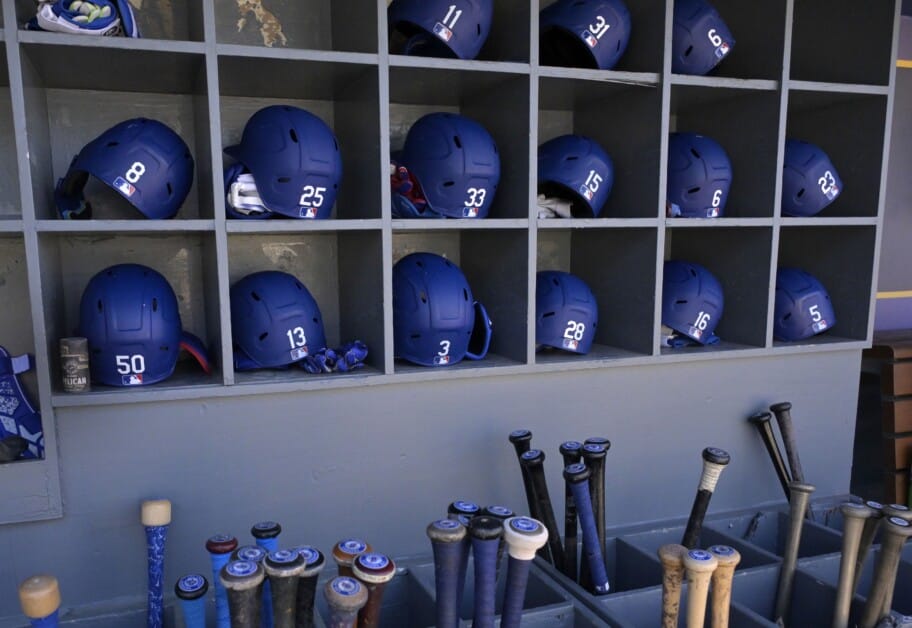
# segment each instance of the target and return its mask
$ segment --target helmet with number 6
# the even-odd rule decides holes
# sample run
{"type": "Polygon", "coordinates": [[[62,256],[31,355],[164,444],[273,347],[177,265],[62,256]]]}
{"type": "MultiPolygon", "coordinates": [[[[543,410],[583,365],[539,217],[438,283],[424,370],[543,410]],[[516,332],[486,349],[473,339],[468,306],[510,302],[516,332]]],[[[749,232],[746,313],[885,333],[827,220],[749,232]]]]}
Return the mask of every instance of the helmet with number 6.
{"type": "Polygon", "coordinates": [[[153,384],[166,379],[173,373],[181,348],[188,349],[208,374],[209,368],[208,359],[199,339],[182,331],[177,299],[171,286],[161,274],[151,268],[136,264],[120,264],[106,268],[92,277],[83,292],[80,304],[80,334],[87,338],[90,352],[90,370],[93,381],[112,386],[129,386],[153,384]]]}
{"type": "Polygon", "coordinates": [[[731,163],[725,150],[714,139],[694,133],[671,133],[669,139],[667,179],[667,212],[669,217],[684,217],[713,218],[723,215],[733,176],[731,163]]]}
{"type": "Polygon", "coordinates": [[[598,308],[596,300],[588,285],[580,278],[567,272],[557,271],[541,271],[537,273],[536,290],[536,343],[540,346],[548,346],[580,354],[587,354],[591,348],[598,324],[598,308]]]}
{"type": "Polygon", "coordinates": [[[622,0],[558,0],[540,12],[540,55],[542,64],[565,67],[579,67],[606,70],[614,68],[626,50],[631,32],[631,17],[628,9],[622,0]]]}
{"type": "Polygon", "coordinates": [[[564,135],[551,139],[538,147],[538,192],[555,196],[568,197],[572,200],[572,211],[574,216],[587,217],[597,217],[610,194],[614,178],[614,171],[612,159],[597,142],[587,137],[579,135],[564,135]]]}
{"type": "Polygon", "coordinates": [[[235,365],[239,371],[259,368],[282,367],[296,362],[327,347],[321,313],[316,301],[306,287],[296,277],[286,272],[269,270],[252,273],[237,281],[230,289],[231,317],[235,365]]]}
{"type": "Polygon", "coordinates": [[[672,44],[672,71],[678,74],[705,75],[717,66],[731,51],[735,44],[735,40],[727,25],[713,6],[703,0],[674,0],[674,20],[672,44]]]}
{"type": "Polygon", "coordinates": [[[494,139],[481,124],[464,116],[452,113],[437,112],[427,114],[416,121],[408,131],[401,156],[401,162],[415,177],[430,209],[437,214],[453,218],[485,218],[489,212],[500,180],[500,159],[494,139]]]}
{"type": "Polygon", "coordinates": [[[721,318],[724,307],[724,297],[722,287],[717,278],[704,267],[695,263],[673,260],[664,262],[662,294],[662,324],[701,344],[707,344],[713,337],[713,333],[721,318]]]}
{"type": "Polygon", "coordinates": [[[830,329],[836,322],[835,313],[828,293],[820,281],[806,271],[795,268],[781,268],[777,270],[774,315],[774,334],[777,339],[787,341],[802,340],[830,329]]]}
{"type": "Polygon", "coordinates": [[[91,205],[84,197],[83,192],[90,174],[119,193],[148,219],[170,219],[177,214],[188,194],[193,182],[194,162],[188,147],[181,137],[165,124],[152,119],[136,118],[124,121],[110,128],[84,146],[72,161],[67,172],[57,183],[55,190],[55,203],[62,218],[91,218],[91,205]]]}
{"type": "Polygon", "coordinates": [[[827,154],[818,146],[801,140],[787,139],[785,144],[784,157],[782,198],[782,214],[788,216],[810,217],[818,214],[838,197],[843,188],[842,180],[827,154]]]}
{"type": "Polygon", "coordinates": [[[391,31],[398,32],[406,38],[403,51],[406,55],[458,58],[466,60],[473,59],[478,55],[490,31],[493,14],[493,0],[393,0],[388,9],[388,22],[391,31]]]}
{"type": "Polygon", "coordinates": [[[478,360],[486,356],[491,336],[491,323],[483,306],[475,300],[465,276],[456,264],[436,254],[420,252],[410,254],[399,260],[393,268],[394,347],[396,356],[423,366],[449,366],[467,358],[478,360]]]}

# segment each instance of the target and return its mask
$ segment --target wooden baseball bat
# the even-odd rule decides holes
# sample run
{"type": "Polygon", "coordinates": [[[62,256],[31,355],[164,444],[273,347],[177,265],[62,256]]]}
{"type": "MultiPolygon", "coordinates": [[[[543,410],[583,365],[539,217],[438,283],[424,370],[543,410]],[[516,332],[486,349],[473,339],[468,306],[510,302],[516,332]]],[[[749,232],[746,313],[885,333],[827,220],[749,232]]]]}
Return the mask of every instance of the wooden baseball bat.
{"type": "Polygon", "coordinates": [[[699,485],[687,523],[681,544],[690,549],[696,548],[699,541],[703,521],[711,498],[721,473],[731,460],[730,455],[722,449],[707,446],[702,452],[703,468],[699,485]]]}
{"type": "Polygon", "coordinates": [[[538,505],[533,486],[526,467],[522,463],[522,455],[531,448],[532,432],[527,429],[518,429],[513,431],[509,435],[509,441],[513,444],[517,458],[520,463],[521,474],[528,505],[530,515],[534,518],[539,518],[538,505]]]}
{"type": "MultiPolygon", "coordinates": [[[[565,483],[564,557],[564,574],[575,582],[579,582],[578,569],[578,558],[577,513],[573,495],[570,485],[565,483]]],[[[559,446],[559,451],[563,459],[564,467],[579,462],[581,458],[582,443],[575,441],[565,441],[559,446]]]]}
{"type": "MultiPolygon", "coordinates": [[[[902,504],[890,504],[884,506],[883,512],[885,518],[893,517],[897,517],[906,521],[912,523],[912,511],[906,506],[902,504]]],[[[885,605],[883,611],[884,616],[889,614],[894,592],[895,582],[895,578],[888,581],[886,586],[884,595],[885,605]]]]}
{"type": "Polygon", "coordinates": [[[872,510],[871,517],[865,520],[859,544],[855,567],[850,598],[857,590],[859,579],[870,548],[880,526],[883,516],[883,504],[872,500],[868,500],[864,504],[872,510]]]}
{"type": "Polygon", "coordinates": [[[185,628],[206,628],[205,618],[206,600],[205,596],[208,590],[208,582],[202,574],[188,574],[181,577],[175,585],[175,594],[180,601],[181,612],[185,628]]]}
{"type": "MultiPolygon", "coordinates": [[[[267,554],[278,549],[278,536],[281,532],[281,527],[279,523],[267,520],[255,523],[252,527],[250,531],[255,540],[256,545],[264,549],[267,554]]],[[[271,585],[270,579],[268,577],[264,579],[263,588],[263,601],[261,607],[263,628],[273,628],[274,624],[271,585]]]]}
{"type": "Polygon", "coordinates": [[[698,549],[691,549],[684,556],[684,564],[688,588],[688,602],[686,615],[687,619],[686,624],[687,628],[704,628],[707,599],[711,577],[718,564],[716,557],[707,551],[698,549]]]}
{"type": "Polygon", "coordinates": [[[371,552],[360,554],[354,561],[352,567],[355,578],[361,582],[368,592],[368,598],[366,604],[359,610],[357,628],[379,628],[380,622],[383,596],[386,586],[394,577],[396,570],[395,562],[389,557],[383,554],[371,552]]]}
{"type": "Polygon", "coordinates": [[[892,588],[889,584],[895,580],[902,548],[906,541],[912,534],[912,524],[898,517],[885,517],[883,524],[883,537],[872,584],[863,612],[858,624],[858,628],[873,628],[880,618],[888,614],[892,603],[892,588]]]}
{"type": "Polygon", "coordinates": [[[295,628],[296,619],[298,579],[305,569],[305,560],[296,550],[280,549],[269,552],[263,562],[267,580],[270,584],[271,594],[270,602],[272,610],[271,616],[275,628],[295,628]]]}
{"type": "Polygon", "coordinates": [[[519,628],[521,621],[529,571],[538,548],[547,543],[548,530],[540,521],[527,517],[513,517],[504,522],[504,537],[507,544],[509,557],[500,628],[519,628]]]}
{"type": "Polygon", "coordinates": [[[220,573],[220,578],[227,594],[231,624],[231,628],[260,628],[261,622],[261,614],[260,610],[262,586],[265,576],[265,572],[261,563],[242,560],[231,560],[223,567],[220,573]]]}
{"type": "Polygon", "coordinates": [[[494,628],[495,624],[496,602],[496,583],[497,553],[500,542],[503,538],[503,524],[501,520],[493,517],[481,515],[470,520],[469,527],[474,567],[474,610],[472,628],[494,628]]]}
{"type": "Polygon", "coordinates": [[[338,576],[325,584],[324,594],[330,609],[330,618],[327,628],[352,628],[356,625],[359,611],[367,603],[368,593],[358,580],[352,577],[338,576]]]}
{"type": "Polygon", "coordinates": [[[480,506],[474,502],[466,500],[455,500],[448,505],[447,513],[452,517],[460,514],[468,519],[470,519],[476,516],[480,513],[480,506]]]}
{"type": "Polygon", "coordinates": [[[238,547],[238,540],[233,536],[225,534],[217,534],[207,539],[206,548],[209,554],[213,576],[213,586],[215,591],[216,609],[216,628],[230,628],[230,618],[226,593],[219,576],[221,569],[230,559],[230,554],[238,547]]]}
{"type": "MultiPolygon", "coordinates": [[[[514,511],[507,507],[499,505],[492,505],[482,508],[482,515],[494,517],[500,521],[502,525],[505,520],[516,515],[514,511]]],[[[502,535],[498,544],[495,579],[499,581],[501,566],[503,559],[503,555],[505,547],[505,542],[502,535]]]]}
{"type": "Polygon", "coordinates": [[[712,573],[711,584],[712,588],[711,617],[711,628],[729,628],[731,596],[734,572],[741,559],[740,553],[731,546],[723,545],[713,545],[707,549],[717,560],[717,569],[712,573]]]}
{"type": "Polygon", "coordinates": [[[853,593],[851,589],[861,535],[865,522],[873,515],[873,511],[866,505],[847,502],[839,506],[843,517],[843,528],[842,551],[836,597],[834,608],[832,628],[848,628],[851,602],[853,593]]]}
{"type": "Polygon", "coordinates": [[[18,593],[21,608],[33,628],[57,628],[59,621],[59,609],[61,602],[58,580],[52,575],[39,574],[28,577],[19,584],[18,593]]]}
{"type": "Polygon", "coordinates": [[[773,620],[785,622],[790,608],[793,584],[803,524],[811,493],[815,490],[815,486],[796,481],[792,481],[789,485],[789,494],[791,494],[789,528],[786,538],[779,578],[773,620]]]}
{"type": "Polygon", "coordinates": [[[771,412],[760,412],[749,417],[748,421],[752,423],[757,429],[772,462],[783,491],[787,499],[789,498],[788,485],[792,478],[790,476],[774,433],[771,422],[772,418],[771,412]]]}
{"type": "Polygon", "coordinates": [[[465,547],[466,529],[460,522],[452,519],[440,519],[429,524],[426,531],[432,543],[435,567],[436,627],[441,628],[457,628],[459,621],[458,593],[460,586],[458,580],[459,568],[465,547]]]}
{"type": "Polygon", "coordinates": [[[603,595],[609,592],[609,584],[603,551],[604,546],[599,539],[589,491],[589,482],[591,471],[584,463],[574,463],[564,468],[563,474],[566,482],[573,492],[574,500],[577,506],[583,541],[583,551],[591,584],[586,589],[596,595],[603,595]]]}
{"type": "Polygon", "coordinates": [[[564,554],[560,537],[560,533],[556,520],[544,472],[545,453],[538,449],[531,449],[521,455],[521,463],[527,469],[538,505],[538,511],[541,515],[540,519],[548,530],[548,542],[550,561],[558,570],[563,571],[563,558],[564,554]]]}
{"type": "Polygon", "coordinates": [[[664,544],[656,551],[662,566],[663,575],[662,586],[662,615],[661,624],[662,628],[677,628],[679,616],[681,591],[684,575],[684,555],[688,552],[687,548],[679,544],[664,544]]]}
{"type": "Polygon", "coordinates": [[[141,505],[141,520],[146,532],[148,564],[147,628],[162,628],[163,622],[163,592],[164,570],[164,554],[168,528],[171,521],[171,503],[168,499],[144,500],[141,505]]]}
{"type": "Polygon", "coordinates": [[[368,543],[356,538],[350,538],[339,541],[333,548],[332,556],[337,565],[337,569],[338,575],[353,577],[352,566],[355,558],[362,553],[374,551],[368,543]]]}
{"type": "Polygon", "coordinates": [[[317,580],[325,565],[325,558],[322,552],[311,546],[304,545],[293,548],[301,555],[305,562],[305,568],[298,580],[296,619],[295,628],[314,628],[314,605],[317,580]]]}

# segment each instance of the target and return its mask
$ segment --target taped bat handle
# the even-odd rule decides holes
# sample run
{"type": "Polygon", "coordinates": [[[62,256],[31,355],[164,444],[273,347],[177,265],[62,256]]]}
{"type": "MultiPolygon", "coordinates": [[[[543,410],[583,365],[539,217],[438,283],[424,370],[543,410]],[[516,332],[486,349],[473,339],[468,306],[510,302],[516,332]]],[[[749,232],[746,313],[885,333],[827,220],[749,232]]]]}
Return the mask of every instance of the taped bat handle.
{"type": "Polygon", "coordinates": [[[520,624],[531,562],[534,558],[537,550],[548,541],[548,530],[541,522],[528,517],[513,517],[504,522],[504,537],[507,544],[509,557],[507,578],[506,582],[500,628],[518,628],[520,624]]]}
{"type": "MultiPolygon", "coordinates": [[[[504,506],[496,505],[486,506],[482,511],[483,515],[494,517],[499,520],[502,525],[505,520],[516,515],[514,511],[504,506]]],[[[505,547],[505,542],[502,535],[498,543],[495,579],[499,582],[501,566],[503,562],[503,555],[505,547]]]]}
{"type": "MultiPolygon", "coordinates": [[[[578,582],[578,555],[577,514],[574,497],[570,485],[565,483],[565,509],[564,532],[564,574],[573,581],[578,582]]],[[[582,454],[582,443],[575,441],[565,441],[559,446],[559,451],[562,456],[564,467],[580,462],[582,454]]]]}
{"type": "Polygon", "coordinates": [[[59,624],[59,609],[61,602],[61,598],[57,579],[51,575],[39,574],[27,578],[21,582],[18,588],[18,594],[22,610],[33,628],[56,628],[59,624]]]}
{"type": "Polygon", "coordinates": [[[428,525],[426,532],[432,543],[435,569],[436,628],[457,628],[459,623],[458,591],[460,587],[458,580],[459,569],[465,547],[466,529],[460,522],[450,519],[440,519],[428,525]]]}
{"type": "Polygon", "coordinates": [[[723,450],[713,447],[707,447],[702,451],[703,467],[700,483],[684,533],[681,544],[690,549],[696,548],[701,534],[702,526],[709,503],[715,489],[718,480],[723,470],[730,463],[730,455],[723,450]]]}
{"type": "Polygon", "coordinates": [[[577,508],[579,521],[582,532],[583,550],[591,579],[593,584],[591,592],[597,595],[603,595],[608,593],[610,588],[607,575],[603,552],[603,546],[598,537],[595,518],[589,493],[589,482],[591,471],[584,463],[575,463],[565,467],[563,474],[566,482],[572,491],[577,508]]]}
{"type": "Polygon", "coordinates": [[[221,583],[220,574],[221,569],[230,559],[230,554],[239,546],[236,538],[230,535],[222,534],[217,534],[207,539],[206,548],[209,554],[213,576],[213,586],[215,591],[216,613],[216,628],[230,628],[230,617],[226,592],[221,583]]]}
{"type": "Polygon", "coordinates": [[[481,515],[472,519],[469,525],[474,566],[474,610],[472,628],[494,628],[495,624],[496,602],[496,578],[498,545],[503,538],[503,522],[493,517],[481,515]]]}
{"type": "Polygon", "coordinates": [[[220,578],[227,594],[230,614],[231,628],[260,628],[261,618],[260,608],[262,596],[262,586],[265,576],[264,568],[261,563],[242,560],[231,560],[223,567],[220,573],[220,578]]]}
{"type": "Polygon", "coordinates": [[[317,581],[326,561],[323,553],[314,547],[305,545],[293,548],[301,555],[305,562],[305,568],[298,580],[296,620],[295,628],[314,628],[314,605],[317,581]]]}
{"type": "Polygon", "coordinates": [[[188,574],[183,576],[176,582],[174,590],[176,595],[180,601],[181,612],[185,628],[206,628],[206,600],[205,596],[209,587],[208,582],[202,574],[188,574]]]}
{"type": "Polygon", "coordinates": [[[148,583],[147,624],[148,628],[162,628],[163,622],[163,610],[164,552],[168,529],[171,519],[171,504],[169,500],[163,499],[143,501],[141,507],[141,518],[146,534],[148,561],[148,583]]]}

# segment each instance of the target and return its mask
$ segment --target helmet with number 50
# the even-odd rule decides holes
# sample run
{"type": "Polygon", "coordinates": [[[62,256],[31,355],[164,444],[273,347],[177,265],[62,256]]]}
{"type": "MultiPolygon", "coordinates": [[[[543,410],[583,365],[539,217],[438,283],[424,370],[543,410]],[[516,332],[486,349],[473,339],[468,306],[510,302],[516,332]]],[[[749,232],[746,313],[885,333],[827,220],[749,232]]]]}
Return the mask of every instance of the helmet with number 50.
{"type": "Polygon", "coordinates": [[[664,262],[662,293],[662,324],[700,344],[708,344],[715,339],[714,332],[721,318],[724,308],[724,297],[721,284],[711,272],[699,264],[674,260],[664,262]]]}
{"type": "Polygon", "coordinates": [[[580,354],[587,354],[592,346],[598,323],[598,308],[596,300],[588,285],[580,278],[567,272],[557,271],[541,271],[537,273],[536,290],[536,345],[552,347],[580,354]]]}

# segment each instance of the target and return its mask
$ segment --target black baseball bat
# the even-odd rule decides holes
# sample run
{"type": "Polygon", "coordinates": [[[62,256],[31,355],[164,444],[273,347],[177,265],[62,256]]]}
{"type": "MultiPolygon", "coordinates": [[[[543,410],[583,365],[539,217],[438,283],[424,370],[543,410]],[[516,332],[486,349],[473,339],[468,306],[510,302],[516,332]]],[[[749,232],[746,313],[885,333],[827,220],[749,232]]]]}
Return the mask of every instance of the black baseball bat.
{"type": "Polygon", "coordinates": [[[748,419],[757,429],[772,462],[783,491],[787,499],[789,498],[789,492],[788,485],[791,479],[774,433],[771,422],[773,417],[770,412],[757,412],[748,419]]]}
{"type": "Polygon", "coordinates": [[[272,621],[275,628],[295,628],[296,619],[298,579],[305,569],[305,559],[295,550],[280,549],[269,552],[263,562],[267,578],[270,584],[271,596],[272,621]]]}
{"type": "MultiPolygon", "coordinates": [[[[578,558],[577,513],[573,493],[570,485],[565,483],[565,510],[564,533],[564,574],[574,581],[578,583],[578,558]]],[[[581,460],[582,443],[576,441],[566,441],[560,444],[559,450],[563,459],[564,467],[577,463],[581,460]]]]}
{"type": "Polygon", "coordinates": [[[232,560],[223,567],[220,573],[220,579],[227,594],[231,624],[231,628],[261,628],[261,614],[260,610],[261,602],[262,584],[265,577],[265,572],[261,563],[242,560],[232,560]]]}
{"type": "Polygon", "coordinates": [[[793,481],[800,482],[804,482],[805,478],[799,456],[793,422],[790,412],[792,405],[790,402],[780,402],[770,406],[770,409],[775,415],[783,441],[789,466],[791,471],[791,477],[793,481]]]}
{"type": "Polygon", "coordinates": [[[600,545],[604,548],[606,541],[605,486],[605,461],[610,442],[588,442],[583,444],[582,455],[586,465],[591,471],[589,487],[600,545]]]}
{"type": "MultiPolygon", "coordinates": [[[[494,517],[502,523],[509,518],[515,516],[514,510],[501,505],[490,505],[482,508],[481,515],[494,517]]],[[[503,555],[505,547],[505,542],[502,536],[498,543],[495,579],[499,581],[501,565],[503,561],[503,555]]]]}
{"type": "Polygon", "coordinates": [[[503,537],[503,522],[497,518],[481,515],[471,519],[469,525],[474,567],[474,603],[473,628],[494,628],[495,622],[496,579],[498,546],[503,537]]]}
{"type": "Polygon", "coordinates": [[[548,531],[548,546],[552,565],[560,571],[563,571],[563,550],[560,538],[560,533],[553,510],[544,472],[545,453],[541,450],[531,449],[521,455],[521,462],[528,471],[532,484],[534,493],[538,501],[538,510],[541,515],[541,519],[548,531]]]}
{"type": "Polygon", "coordinates": [[[474,502],[467,500],[455,500],[449,504],[447,510],[448,514],[454,517],[460,515],[470,519],[476,516],[480,513],[480,506],[474,502]]]}
{"type": "Polygon", "coordinates": [[[681,544],[690,549],[695,549],[698,544],[703,522],[711,498],[721,473],[731,459],[729,454],[724,450],[713,447],[707,447],[702,451],[703,469],[699,485],[687,523],[681,544]]]}
{"type": "Polygon", "coordinates": [[[311,546],[304,545],[293,548],[302,556],[305,562],[305,568],[298,580],[298,586],[296,604],[296,621],[295,628],[314,628],[314,608],[317,580],[326,562],[323,553],[311,546]]]}
{"type": "Polygon", "coordinates": [[[522,478],[530,515],[534,518],[538,518],[538,514],[537,510],[538,506],[532,482],[527,469],[522,463],[522,455],[531,448],[532,432],[527,429],[519,429],[512,431],[509,435],[509,441],[513,444],[518,461],[519,459],[522,478]]]}
{"type": "Polygon", "coordinates": [[[358,613],[358,628],[378,628],[380,624],[382,602],[386,586],[394,577],[396,570],[395,562],[389,557],[384,554],[371,552],[361,554],[355,559],[352,568],[355,578],[364,585],[368,593],[368,600],[358,613]]]}
{"type": "Polygon", "coordinates": [[[436,627],[441,628],[457,628],[459,623],[459,607],[458,602],[460,585],[459,580],[459,569],[465,547],[466,529],[460,522],[452,519],[440,519],[429,524],[426,531],[432,543],[435,567],[436,617],[436,627]]]}

